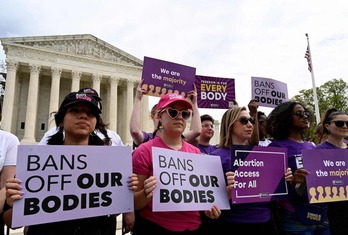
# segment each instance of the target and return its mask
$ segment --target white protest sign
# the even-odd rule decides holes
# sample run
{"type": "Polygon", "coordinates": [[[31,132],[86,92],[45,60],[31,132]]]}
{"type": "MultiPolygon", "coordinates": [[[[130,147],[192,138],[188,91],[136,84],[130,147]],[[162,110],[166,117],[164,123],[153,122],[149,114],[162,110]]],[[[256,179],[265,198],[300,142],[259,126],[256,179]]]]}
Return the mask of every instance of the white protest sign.
{"type": "Polygon", "coordinates": [[[127,181],[132,172],[131,147],[122,146],[85,146],[39,145],[20,145],[18,148],[18,156],[16,170],[16,177],[21,180],[22,191],[24,194],[22,199],[15,201],[13,208],[13,215],[12,226],[15,227],[59,221],[114,214],[133,211],[134,207],[133,201],[134,201],[133,193],[128,187],[127,181]]]}
{"type": "Polygon", "coordinates": [[[155,147],[152,147],[153,169],[154,175],[157,180],[157,186],[155,189],[153,199],[153,211],[179,211],[210,210],[216,204],[221,210],[226,209],[230,209],[226,188],[226,184],[223,173],[220,157],[216,156],[199,154],[177,151],[155,147]]]}

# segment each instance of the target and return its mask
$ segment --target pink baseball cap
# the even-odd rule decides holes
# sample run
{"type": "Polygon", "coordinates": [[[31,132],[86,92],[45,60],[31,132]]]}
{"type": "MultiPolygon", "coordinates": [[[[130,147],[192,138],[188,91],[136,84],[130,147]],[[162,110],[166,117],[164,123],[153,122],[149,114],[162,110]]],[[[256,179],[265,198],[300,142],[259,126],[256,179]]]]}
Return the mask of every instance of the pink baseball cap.
{"type": "Polygon", "coordinates": [[[161,109],[165,108],[169,105],[175,102],[180,102],[184,104],[185,104],[188,109],[192,109],[192,104],[188,101],[186,100],[184,96],[174,93],[170,93],[172,94],[166,94],[161,97],[158,103],[157,107],[157,111],[161,110],[161,109]]]}

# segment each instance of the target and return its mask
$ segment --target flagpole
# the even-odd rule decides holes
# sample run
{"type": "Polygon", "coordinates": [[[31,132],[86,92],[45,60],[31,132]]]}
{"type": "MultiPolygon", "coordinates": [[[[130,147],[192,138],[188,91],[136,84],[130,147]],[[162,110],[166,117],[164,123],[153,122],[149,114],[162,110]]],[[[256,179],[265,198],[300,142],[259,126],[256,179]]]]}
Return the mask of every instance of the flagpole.
{"type": "Polygon", "coordinates": [[[311,69],[311,73],[312,83],[313,94],[314,100],[315,108],[316,124],[319,124],[320,120],[320,115],[318,103],[316,89],[315,81],[314,76],[314,70],[313,66],[311,53],[309,41],[308,33],[306,33],[308,47],[309,55],[310,60],[309,61],[311,69]]]}

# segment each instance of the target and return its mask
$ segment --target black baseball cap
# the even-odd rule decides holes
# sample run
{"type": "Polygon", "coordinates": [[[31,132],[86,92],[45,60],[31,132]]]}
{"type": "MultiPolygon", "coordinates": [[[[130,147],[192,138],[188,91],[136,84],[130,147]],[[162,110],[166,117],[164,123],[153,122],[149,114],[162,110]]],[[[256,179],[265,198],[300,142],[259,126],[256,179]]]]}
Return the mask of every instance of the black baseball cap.
{"type": "Polygon", "coordinates": [[[101,113],[101,109],[99,107],[99,102],[91,95],[86,93],[80,92],[71,92],[65,97],[60,107],[60,109],[63,108],[70,106],[70,105],[82,102],[88,103],[93,110],[97,112],[96,113],[100,114],[101,113]]]}
{"type": "Polygon", "coordinates": [[[82,88],[77,92],[82,93],[89,94],[91,96],[97,101],[101,101],[102,100],[99,95],[97,91],[95,89],[91,88],[82,88]]]}

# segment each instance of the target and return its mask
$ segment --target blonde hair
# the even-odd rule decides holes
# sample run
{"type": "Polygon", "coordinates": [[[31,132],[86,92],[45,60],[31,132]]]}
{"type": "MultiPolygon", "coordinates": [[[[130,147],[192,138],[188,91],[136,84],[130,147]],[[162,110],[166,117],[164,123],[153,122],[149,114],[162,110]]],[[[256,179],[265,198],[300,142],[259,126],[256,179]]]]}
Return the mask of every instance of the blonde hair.
{"type": "Polygon", "coordinates": [[[226,110],[226,111],[223,115],[221,120],[220,131],[220,140],[218,146],[218,148],[223,148],[223,147],[227,148],[231,147],[233,143],[232,138],[232,127],[235,122],[239,118],[241,111],[247,110],[246,107],[242,107],[234,106],[226,110]]]}

